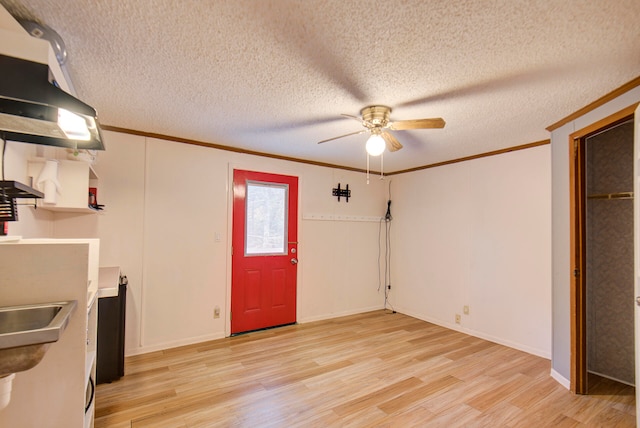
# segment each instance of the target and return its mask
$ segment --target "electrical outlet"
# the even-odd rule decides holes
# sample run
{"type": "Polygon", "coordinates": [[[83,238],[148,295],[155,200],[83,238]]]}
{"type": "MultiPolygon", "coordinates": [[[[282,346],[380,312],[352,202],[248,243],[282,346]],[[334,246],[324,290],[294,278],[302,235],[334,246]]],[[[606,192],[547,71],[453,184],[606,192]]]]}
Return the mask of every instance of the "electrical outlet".
{"type": "Polygon", "coordinates": [[[456,324],[460,324],[461,322],[461,316],[460,314],[456,314],[455,316],[455,320],[456,324]]]}
{"type": "Polygon", "coordinates": [[[216,306],[214,309],[214,318],[220,318],[220,310],[219,306],[216,306]]]}
{"type": "Polygon", "coordinates": [[[470,314],[469,313],[469,306],[467,305],[466,304],[463,308],[463,313],[466,315],[470,314]]]}

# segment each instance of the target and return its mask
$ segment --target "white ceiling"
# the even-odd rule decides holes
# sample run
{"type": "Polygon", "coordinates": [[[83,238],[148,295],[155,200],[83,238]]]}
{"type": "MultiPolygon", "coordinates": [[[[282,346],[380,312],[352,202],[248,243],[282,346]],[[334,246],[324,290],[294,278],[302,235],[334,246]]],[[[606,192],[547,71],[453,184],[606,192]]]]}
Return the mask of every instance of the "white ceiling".
{"type": "MultiPolygon", "coordinates": [[[[79,97],[97,109],[102,124],[343,166],[365,168],[364,134],[317,145],[320,140],[360,130],[360,124],[339,114],[358,115],[361,108],[375,103],[393,107],[392,120],[438,117],[446,119],[445,129],[394,132],[405,149],[384,155],[384,171],[396,171],[549,139],[545,128],[640,75],[640,0],[501,0],[383,1],[347,0],[0,0],[12,14],[45,23],[61,35],[68,51],[67,67],[79,97]]],[[[379,169],[378,160],[372,160],[372,169],[379,169]]]]}

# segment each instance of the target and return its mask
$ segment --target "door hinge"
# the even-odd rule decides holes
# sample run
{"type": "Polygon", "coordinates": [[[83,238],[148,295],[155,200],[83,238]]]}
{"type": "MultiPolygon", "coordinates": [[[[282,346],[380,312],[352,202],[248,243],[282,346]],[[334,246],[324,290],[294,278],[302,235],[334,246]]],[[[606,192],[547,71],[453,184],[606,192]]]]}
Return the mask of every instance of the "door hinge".
{"type": "Polygon", "coordinates": [[[575,278],[576,276],[576,278],[580,276],[580,272],[579,269],[574,269],[573,274],[575,278]]]}
{"type": "Polygon", "coordinates": [[[230,320],[232,320],[232,312],[229,313],[230,320]]]}
{"type": "Polygon", "coordinates": [[[578,149],[579,140],[578,139],[574,139],[574,151],[573,156],[574,154],[574,159],[578,158],[577,157],[578,149]]]}

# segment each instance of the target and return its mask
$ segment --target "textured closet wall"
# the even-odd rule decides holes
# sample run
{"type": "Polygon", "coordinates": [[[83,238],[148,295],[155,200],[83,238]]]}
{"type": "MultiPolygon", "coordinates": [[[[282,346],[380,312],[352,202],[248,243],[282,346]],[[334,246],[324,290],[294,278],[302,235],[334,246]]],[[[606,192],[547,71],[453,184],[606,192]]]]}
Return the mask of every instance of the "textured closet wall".
{"type": "Polygon", "coordinates": [[[633,192],[633,123],[629,122],[587,140],[587,346],[588,350],[587,361],[589,371],[628,383],[634,384],[634,328],[633,203],[633,199],[605,199],[603,195],[633,192]]]}

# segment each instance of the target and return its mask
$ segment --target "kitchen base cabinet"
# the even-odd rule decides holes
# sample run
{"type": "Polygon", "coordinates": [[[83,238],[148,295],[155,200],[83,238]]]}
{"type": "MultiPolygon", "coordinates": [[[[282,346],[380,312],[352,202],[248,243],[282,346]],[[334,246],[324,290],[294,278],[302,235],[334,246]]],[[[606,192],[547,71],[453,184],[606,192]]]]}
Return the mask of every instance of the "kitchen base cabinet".
{"type": "Polygon", "coordinates": [[[15,374],[10,402],[0,413],[0,427],[21,427],[74,428],[93,427],[93,416],[92,398],[86,394],[92,392],[91,383],[95,378],[96,332],[98,306],[97,302],[99,239],[79,240],[27,239],[13,242],[0,243],[0,306],[12,306],[73,300],[77,300],[77,306],[59,340],[50,344],[42,360],[35,367],[15,374]]]}

